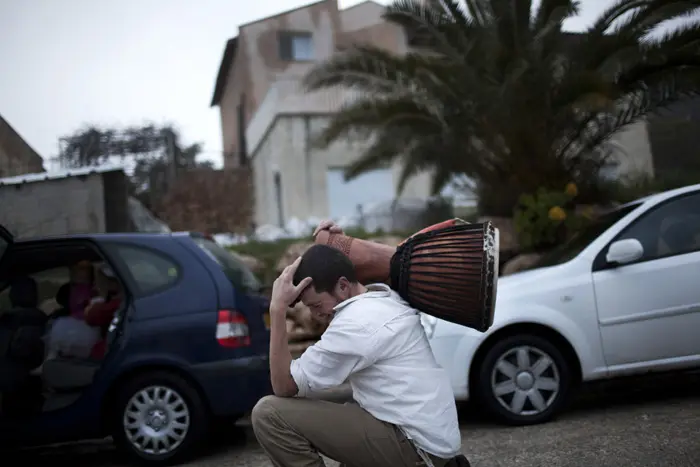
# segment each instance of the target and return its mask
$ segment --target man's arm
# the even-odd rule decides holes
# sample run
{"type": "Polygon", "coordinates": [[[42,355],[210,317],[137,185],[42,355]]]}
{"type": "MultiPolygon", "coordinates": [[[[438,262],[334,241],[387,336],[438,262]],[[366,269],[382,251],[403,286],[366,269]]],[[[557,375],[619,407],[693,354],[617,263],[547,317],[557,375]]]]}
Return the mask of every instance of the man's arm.
{"type": "Polygon", "coordinates": [[[286,310],[276,310],[270,309],[271,318],[270,355],[270,369],[272,386],[274,394],[280,397],[290,397],[295,396],[298,392],[298,387],[292,376],[290,369],[292,360],[291,352],[289,351],[288,340],[286,325],[286,310]]]}
{"type": "Polygon", "coordinates": [[[293,275],[302,260],[299,256],[292,265],[287,266],[273,284],[270,305],[271,326],[270,335],[270,372],[273,391],[275,395],[283,397],[292,397],[299,391],[290,373],[291,357],[287,341],[286,322],[286,314],[290,304],[294,302],[305,288],[310,285],[312,278],[304,278],[298,285],[293,285],[293,275]]]}

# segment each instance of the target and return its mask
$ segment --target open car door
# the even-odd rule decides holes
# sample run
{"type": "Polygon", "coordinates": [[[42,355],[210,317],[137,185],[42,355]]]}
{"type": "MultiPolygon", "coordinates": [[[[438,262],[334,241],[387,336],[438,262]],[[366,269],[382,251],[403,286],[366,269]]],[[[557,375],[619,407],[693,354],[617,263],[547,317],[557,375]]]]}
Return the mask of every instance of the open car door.
{"type": "Polygon", "coordinates": [[[0,262],[9,248],[12,244],[14,239],[13,235],[4,227],[0,224],[0,262]]]}

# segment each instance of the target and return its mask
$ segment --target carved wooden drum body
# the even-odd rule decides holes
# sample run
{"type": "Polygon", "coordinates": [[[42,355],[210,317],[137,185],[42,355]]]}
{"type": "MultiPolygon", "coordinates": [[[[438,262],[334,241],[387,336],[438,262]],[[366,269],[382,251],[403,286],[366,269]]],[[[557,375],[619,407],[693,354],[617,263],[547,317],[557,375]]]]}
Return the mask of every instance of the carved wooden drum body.
{"type": "Polygon", "coordinates": [[[363,283],[386,282],[413,307],[432,316],[472,328],[482,332],[488,329],[493,321],[498,275],[499,232],[490,222],[473,224],[454,219],[427,228],[408,238],[398,248],[322,231],[316,238],[317,243],[324,243],[339,249],[349,256],[356,268],[358,279],[363,283]]]}

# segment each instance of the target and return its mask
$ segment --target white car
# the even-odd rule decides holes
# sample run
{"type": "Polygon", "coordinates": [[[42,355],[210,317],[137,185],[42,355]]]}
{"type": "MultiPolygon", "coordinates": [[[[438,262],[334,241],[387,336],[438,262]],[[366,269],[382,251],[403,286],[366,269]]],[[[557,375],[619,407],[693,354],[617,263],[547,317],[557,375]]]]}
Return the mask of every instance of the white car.
{"type": "Polygon", "coordinates": [[[561,408],[571,390],[581,382],[642,373],[700,367],[700,184],[654,195],[622,206],[606,214],[575,237],[542,258],[536,268],[499,279],[494,324],[484,333],[424,315],[423,322],[437,361],[449,372],[456,400],[474,398],[493,415],[510,424],[531,424],[547,421],[561,408]]]}

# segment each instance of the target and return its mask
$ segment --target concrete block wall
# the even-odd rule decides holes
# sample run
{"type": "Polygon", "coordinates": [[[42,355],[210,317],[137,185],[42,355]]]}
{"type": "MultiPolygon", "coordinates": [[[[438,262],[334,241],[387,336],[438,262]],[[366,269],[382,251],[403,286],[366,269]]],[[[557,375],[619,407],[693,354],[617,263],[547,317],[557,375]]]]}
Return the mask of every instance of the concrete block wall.
{"type": "Polygon", "coordinates": [[[102,174],[91,174],[86,176],[72,177],[36,182],[0,186],[0,223],[7,228],[17,237],[31,237],[105,231],[105,204],[102,174]]]}

